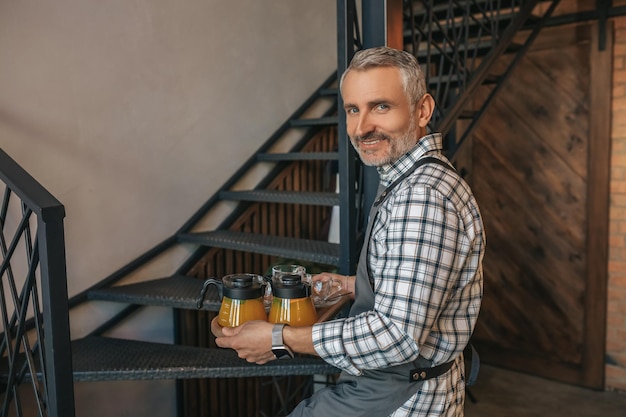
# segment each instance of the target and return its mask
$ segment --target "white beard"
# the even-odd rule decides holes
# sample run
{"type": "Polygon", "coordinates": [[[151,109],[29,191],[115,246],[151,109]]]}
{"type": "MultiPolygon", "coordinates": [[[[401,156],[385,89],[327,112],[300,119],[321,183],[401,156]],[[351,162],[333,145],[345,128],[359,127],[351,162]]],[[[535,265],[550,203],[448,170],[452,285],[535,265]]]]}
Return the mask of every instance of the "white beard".
{"type": "Polygon", "coordinates": [[[395,139],[385,134],[373,133],[361,137],[357,136],[353,138],[350,137],[351,142],[364,164],[368,166],[375,166],[377,167],[393,163],[413,148],[419,139],[414,118],[412,114],[409,127],[406,132],[395,139]],[[389,142],[389,147],[378,156],[373,154],[380,151],[369,151],[360,149],[360,142],[373,139],[384,140],[389,142]]]}

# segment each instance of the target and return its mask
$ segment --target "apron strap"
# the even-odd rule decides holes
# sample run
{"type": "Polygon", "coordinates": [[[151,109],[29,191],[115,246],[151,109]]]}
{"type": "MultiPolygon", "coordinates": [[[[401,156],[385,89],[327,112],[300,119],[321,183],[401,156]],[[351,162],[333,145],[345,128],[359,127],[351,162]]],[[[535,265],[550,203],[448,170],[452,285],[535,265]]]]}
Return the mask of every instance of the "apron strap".
{"type": "Polygon", "coordinates": [[[365,247],[365,259],[364,259],[370,284],[373,290],[374,279],[367,261],[367,253],[369,252],[369,248],[371,228],[374,222],[380,206],[387,198],[393,189],[397,186],[420,167],[429,163],[434,163],[442,166],[448,169],[454,170],[454,168],[442,160],[432,156],[428,156],[420,159],[406,172],[398,178],[384,190],[380,194],[373,204],[370,216],[371,218],[367,230],[365,238],[367,243],[365,247]]]}

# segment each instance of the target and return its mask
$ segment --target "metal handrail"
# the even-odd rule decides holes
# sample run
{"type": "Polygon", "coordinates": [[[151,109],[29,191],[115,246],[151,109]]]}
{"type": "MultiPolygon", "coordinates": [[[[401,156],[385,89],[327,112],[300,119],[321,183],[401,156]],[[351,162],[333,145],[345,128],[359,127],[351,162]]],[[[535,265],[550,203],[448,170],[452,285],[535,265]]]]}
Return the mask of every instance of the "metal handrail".
{"type": "Polygon", "coordinates": [[[64,206],[0,148],[0,179],[5,185],[0,213],[0,251],[2,256],[0,266],[0,306],[3,329],[0,344],[0,366],[6,387],[0,415],[6,416],[12,405],[18,416],[23,413],[22,397],[17,388],[23,385],[31,387],[39,416],[62,417],[71,417],[75,415],[67,288],[64,232],[63,221],[65,214],[64,206]]]}
{"type": "MultiPolygon", "coordinates": [[[[431,0],[405,1],[405,20],[415,23],[405,30],[406,48],[427,66],[426,79],[429,90],[434,97],[437,104],[436,112],[431,123],[431,129],[441,132],[445,135],[452,135],[454,124],[460,117],[477,90],[487,80],[494,62],[512,46],[514,38],[529,20],[539,0],[454,0],[442,3],[431,0]]],[[[447,142],[450,157],[460,145],[456,137],[449,137],[447,142]]]]}

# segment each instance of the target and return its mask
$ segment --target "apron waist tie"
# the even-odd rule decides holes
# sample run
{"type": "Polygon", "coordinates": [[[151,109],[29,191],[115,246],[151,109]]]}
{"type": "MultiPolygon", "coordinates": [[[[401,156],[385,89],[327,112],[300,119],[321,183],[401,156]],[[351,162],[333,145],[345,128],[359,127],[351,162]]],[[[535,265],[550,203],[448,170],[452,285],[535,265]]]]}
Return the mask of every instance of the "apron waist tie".
{"type": "Polygon", "coordinates": [[[423,368],[415,368],[410,370],[409,377],[409,382],[415,382],[422,381],[437,377],[443,374],[449,370],[452,366],[456,360],[452,360],[450,361],[433,367],[423,368]]]}

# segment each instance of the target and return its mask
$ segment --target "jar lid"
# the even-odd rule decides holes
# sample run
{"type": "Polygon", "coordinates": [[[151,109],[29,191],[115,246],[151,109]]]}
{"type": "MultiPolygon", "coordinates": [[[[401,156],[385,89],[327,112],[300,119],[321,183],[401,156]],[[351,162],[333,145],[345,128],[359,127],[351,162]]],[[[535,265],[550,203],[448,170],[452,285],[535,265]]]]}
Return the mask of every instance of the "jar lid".
{"type": "Polygon", "coordinates": [[[254,274],[231,274],[222,278],[224,284],[223,289],[223,295],[231,299],[245,300],[250,299],[255,299],[263,296],[264,290],[262,283],[263,279],[262,277],[254,274]]]}
{"type": "Polygon", "coordinates": [[[272,282],[272,293],[274,297],[285,299],[295,299],[308,297],[311,293],[310,286],[306,283],[302,281],[301,275],[297,274],[285,274],[280,277],[280,279],[272,282]]]}

